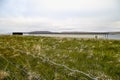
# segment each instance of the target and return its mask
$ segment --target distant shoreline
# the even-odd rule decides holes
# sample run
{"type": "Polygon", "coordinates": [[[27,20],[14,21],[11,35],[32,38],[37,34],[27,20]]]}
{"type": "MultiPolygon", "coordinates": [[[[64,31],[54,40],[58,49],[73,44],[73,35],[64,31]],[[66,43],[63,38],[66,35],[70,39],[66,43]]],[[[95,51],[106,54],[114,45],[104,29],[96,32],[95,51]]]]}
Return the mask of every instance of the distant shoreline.
{"type": "Polygon", "coordinates": [[[106,34],[108,35],[104,34],[106,35],[102,34],[27,34],[24,36],[37,36],[50,37],[54,37],[67,38],[90,38],[103,39],[107,39],[120,40],[120,33],[119,35],[115,34],[106,34]]]}

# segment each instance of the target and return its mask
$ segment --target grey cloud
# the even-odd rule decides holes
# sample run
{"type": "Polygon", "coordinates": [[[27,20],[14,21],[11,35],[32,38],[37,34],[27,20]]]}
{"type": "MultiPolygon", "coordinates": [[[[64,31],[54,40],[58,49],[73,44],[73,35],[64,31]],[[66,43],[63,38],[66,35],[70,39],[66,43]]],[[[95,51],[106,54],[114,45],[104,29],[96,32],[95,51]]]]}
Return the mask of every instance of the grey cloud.
{"type": "Polygon", "coordinates": [[[111,23],[120,21],[120,15],[119,17],[120,11],[120,5],[119,7],[120,1],[118,0],[114,0],[119,2],[115,4],[118,6],[112,8],[112,7],[104,9],[92,10],[79,10],[79,8],[75,10],[71,9],[67,10],[67,8],[64,12],[64,10],[50,10],[46,8],[42,2],[44,0],[0,0],[0,32],[4,32],[19,31],[27,31],[42,30],[59,31],[65,30],[72,31],[70,30],[77,31],[105,31],[116,30],[120,30],[120,24],[119,24],[115,27],[116,26],[111,23]],[[49,19],[40,19],[43,17],[47,18],[49,19]],[[17,18],[21,17],[20,18],[20,19],[17,18]]]}

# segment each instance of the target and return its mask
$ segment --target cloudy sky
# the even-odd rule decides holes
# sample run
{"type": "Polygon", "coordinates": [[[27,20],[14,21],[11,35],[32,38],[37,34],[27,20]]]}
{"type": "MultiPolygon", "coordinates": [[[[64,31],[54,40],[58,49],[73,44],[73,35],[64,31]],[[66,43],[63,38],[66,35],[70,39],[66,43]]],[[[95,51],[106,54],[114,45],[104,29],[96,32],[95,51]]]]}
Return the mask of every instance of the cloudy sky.
{"type": "Polygon", "coordinates": [[[3,33],[15,31],[34,31],[43,30],[48,31],[46,30],[53,31],[120,31],[120,0],[0,0],[0,33],[3,33]]]}

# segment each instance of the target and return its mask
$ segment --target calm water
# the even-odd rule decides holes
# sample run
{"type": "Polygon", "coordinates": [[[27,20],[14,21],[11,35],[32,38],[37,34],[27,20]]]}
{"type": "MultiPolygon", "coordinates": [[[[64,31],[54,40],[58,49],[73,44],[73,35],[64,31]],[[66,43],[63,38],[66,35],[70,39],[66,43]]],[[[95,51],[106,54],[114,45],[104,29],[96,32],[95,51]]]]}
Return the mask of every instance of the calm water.
{"type": "Polygon", "coordinates": [[[69,34],[70,35],[66,34],[29,34],[35,36],[40,36],[53,37],[64,37],[77,38],[95,38],[95,36],[97,36],[97,38],[107,39],[111,39],[120,40],[120,34],[114,34],[116,35],[110,34],[108,36],[104,35],[91,35],[92,34],[88,35],[81,35],[69,34]]]}
{"type": "Polygon", "coordinates": [[[108,35],[108,39],[113,39],[120,40],[120,34],[117,34],[113,35],[108,35]]]}

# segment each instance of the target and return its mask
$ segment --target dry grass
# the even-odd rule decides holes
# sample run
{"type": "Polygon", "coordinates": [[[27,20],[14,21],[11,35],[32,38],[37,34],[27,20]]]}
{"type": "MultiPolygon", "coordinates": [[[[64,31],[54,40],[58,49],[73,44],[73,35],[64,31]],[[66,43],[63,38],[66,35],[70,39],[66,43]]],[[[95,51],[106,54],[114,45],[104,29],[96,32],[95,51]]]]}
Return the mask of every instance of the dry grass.
{"type": "Polygon", "coordinates": [[[0,70],[0,80],[4,80],[5,78],[9,76],[9,73],[6,72],[2,70],[0,70]]]}
{"type": "Polygon", "coordinates": [[[13,80],[98,80],[120,80],[120,44],[119,46],[120,42],[119,40],[106,40],[86,39],[65,38],[56,38],[32,36],[0,36],[0,79],[13,80]]]}

